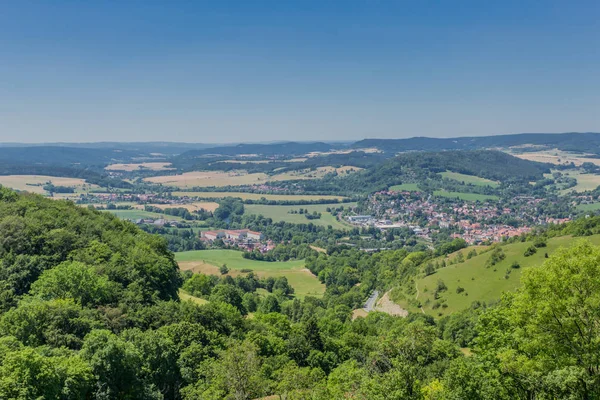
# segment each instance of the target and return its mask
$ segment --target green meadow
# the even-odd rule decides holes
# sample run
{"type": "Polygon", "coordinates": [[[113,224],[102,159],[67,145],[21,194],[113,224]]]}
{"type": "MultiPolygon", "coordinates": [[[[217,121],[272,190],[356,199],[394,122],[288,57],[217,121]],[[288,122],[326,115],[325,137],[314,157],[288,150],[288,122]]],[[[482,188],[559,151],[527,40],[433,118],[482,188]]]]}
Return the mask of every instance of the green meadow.
{"type": "Polygon", "coordinates": [[[141,219],[157,219],[178,220],[182,220],[180,217],[173,216],[140,210],[134,210],[105,210],[105,212],[109,212],[114,215],[122,219],[134,220],[141,219]]]}
{"type": "Polygon", "coordinates": [[[494,200],[498,200],[500,197],[493,195],[488,195],[472,193],[455,192],[439,190],[435,190],[433,194],[436,196],[451,198],[457,198],[461,200],[470,201],[479,201],[494,200]]]}
{"type": "Polygon", "coordinates": [[[218,274],[218,268],[224,264],[228,267],[231,275],[236,275],[245,274],[241,270],[250,270],[261,277],[275,277],[285,276],[292,287],[294,288],[296,296],[301,298],[307,295],[321,297],[325,290],[325,286],[319,282],[318,278],[305,268],[305,264],[303,260],[297,260],[282,262],[269,262],[252,260],[243,258],[241,251],[233,250],[219,250],[200,250],[175,253],[175,257],[181,269],[208,274],[218,274]]]}
{"type": "Polygon", "coordinates": [[[390,187],[389,190],[392,191],[399,191],[397,192],[404,191],[418,191],[420,190],[417,183],[404,183],[404,184],[396,185],[390,187]]]}
{"type": "Polygon", "coordinates": [[[455,172],[447,171],[441,173],[442,177],[455,180],[460,182],[464,182],[466,184],[471,184],[479,186],[486,186],[495,187],[499,186],[499,183],[495,181],[471,175],[468,175],[455,172]]]}
{"type": "Polygon", "coordinates": [[[313,223],[314,225],[326,227],[330,225],[335,229],[348,229],[352,226],[343,221],[338,221],[334,215],[326,211],[327,207],[336,208],[342,206],[346,208],[355,206],[357,203],[346,203],[344,204],[338,204],[298,205],[289,206],[275,205],[245,205],[245,213],[249,214],[262,215],[276,222],[283,221],[298,224],[304,224],[313,223]],[[308,210],[311,214],[315,211],[321,213],[321,218],[310,220],[306,218],[304,214],[291,214],[290,211],[297,211],[300,209],[308,210]]]}

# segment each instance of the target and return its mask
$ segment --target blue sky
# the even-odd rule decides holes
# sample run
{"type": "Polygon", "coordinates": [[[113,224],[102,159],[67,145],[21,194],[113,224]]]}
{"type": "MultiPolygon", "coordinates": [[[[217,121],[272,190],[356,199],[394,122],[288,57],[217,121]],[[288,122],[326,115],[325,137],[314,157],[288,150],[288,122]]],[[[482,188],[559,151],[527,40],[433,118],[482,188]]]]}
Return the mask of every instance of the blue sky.
{"type": "Polygon", "coordinates": [[[386,1],[382,0],[174,1],[24,1],[0,2],[0,141],[182,141],[221,143],[225,142],[291,140],[352,140],[370,137],[395,138],[418,136],[444,137],[529,132],[600,131],[600,1],[386,1]]]}

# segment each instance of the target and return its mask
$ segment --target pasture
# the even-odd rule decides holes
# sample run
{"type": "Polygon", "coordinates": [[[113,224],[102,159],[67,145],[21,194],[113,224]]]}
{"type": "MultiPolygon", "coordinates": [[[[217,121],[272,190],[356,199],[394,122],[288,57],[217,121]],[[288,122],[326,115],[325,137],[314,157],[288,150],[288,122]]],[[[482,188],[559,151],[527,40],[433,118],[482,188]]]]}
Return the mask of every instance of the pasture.
{"type": "Polygon", "coordinates": [[[145,170],[156,171],[172,170],[175,169],[171,167],[171,163],[167,162],[147,162],[145,163],[121,163],[111,164],[105,167],[105,170],[112,171],[124,171],[128,172],[145,170]]]}
{"type": "MultiPolygon", "coordinates": [[[[182,208],[186,209],[191,212],[196,211],[203,209],[206,211],[212,212],[216,210],[219,206],[219,204],[215,202],[194,202],[187,204],[147,204],[150,206],[156,207],[162,210],[169,208],[182,208]]],[[[135,205],[134,207],[138,209],[144,209],[144,205],[135,205]]]]}
{"type": "Polygon", "coordinates": [[[500,197],[493,195],[488,195],[472,193],[455,192],[439,190],[437,190],[432,193],[436,196],[451,198],[457,198],[461,200],[470,201],[479,201],[494,200],[498,200],[500,197]]]}
{"type": "Polygon", "coordinates": [[[353,207],[357,203],[346,203],[338,205],[319,204],[315,205],[300,205],[285,206],[277,205],[245,205],[245,213],[249,214],[262,215],[276,222],[283,221],[298,224],[306,224],[311,223],[318,226],[326,227],[330,225],[335,229],[348,229],[353,227],[344,221],[338,221],[334,215],[325,210],[329,207],[333,207],[344,206],[344,208],[353,207]],[[289,211],[296,211],[300,209],[308,210],[311,215],[315,211],[321,213],[321,218],[310,220],[306,218],[304,214],[293,214],[289,211]]]}
{"type": "Polygon", "coordinates": [[[171,193],[172,196],[183,197],[185,196],[203,198],[218,198],[233,197],[240,198],[243,200],[260,200],[264,198],[268,200],[281,201],[305,201],[328,200],[343,200],[345,196],[325,195],[294,195],[272,194],[247,193],[243,192],[191,192],[175,191],[171,193]]]}
{"type": "Polygon", "coordinates": [[[405,184],[395,185],[390,187],[389,190],[391,191],[395,191],[399,192],[406,191],[410,192],[413,191],[420,191],[420,190],[417,183],[403,183],[405,184]]]}
{"type": "Polygon", "coordinates": [[[600,210],[600,203],[596,202],[598,203],[582,204],[578,205],[576,208],[581,211],[595,211],[600,210]]]}
{"type": "Polygon", "coordinates": [[[300,298],[307,296],[313,296],[318,297],[322,296],[325,290],[325,286],[319,282],[318,278],[305,268],[303,260],[297,260],[282,262],[270,262],[250,260],[242,257],[242,252],[234,250],[199,250],[197,251],[191,251],[175,253],[175,257],[181,269],[211,275],[220,275],[219,268],[225,263],[230,270],[228,274],[233,276],[244,275],[241,271],[243,269],[251,269],[258,277],[278,277],[285,276],[288,280],[289,284],[294,288],[296,296],[300,298]]]}
{"type": "MultiPolygon", "coordinates": [[[[523,256],[525,251],[533,242],[520,242],[501,246],[506,258],[493,266],[486,267],[486,261],[491,257],[491,252],[485,252],[461,263],[455,264],[439,269],[432,275],[418,279],[416,285],[418,292],[417,298],[421,303],[425,312],[438,317],[438,313],[445,315],[468,308],[474,300],[489,303],[499,299],[504,291],[513,291],[519,287],[521,274],[524,269],[542,264],[545,260],[545,253],[551,254],[561,247],[565,247],[582,238],[574,238],[570,236],[565,236],[548,239],[546,247],[538,248],[536,253],[528,257],[523,256]],[[446,291],[440,293],[440,297],[445,300],[446,308],[432,308],[436,301],[434,297],[434,291],[439,280],[443,281],[447,287],[446,291]],[[511,268],[512,262],[518,262],[521,268],[511,268]],[[459,286],[465,290],[460,293],[456,293],[459,286]]],[[[596,245],[600,245],[600,235],[595,235],[584,238],[596,245]]],[[[465,255],[473,248],[480,252],[481,248],[469,247],[460,251],[465,255]]],[[[412,311],[420,311],[413,307],[412,311]]]]}
{"type": "Polygon", "coordinates": [[[471,175],[468,175],[455,172],[447,171],[441,173],[442,177],[445,178],[455,180],[466,184],[470,184],[478,186],[486,186],[495,187],[499,186],[499,183],[495,181],[471,175]]]}

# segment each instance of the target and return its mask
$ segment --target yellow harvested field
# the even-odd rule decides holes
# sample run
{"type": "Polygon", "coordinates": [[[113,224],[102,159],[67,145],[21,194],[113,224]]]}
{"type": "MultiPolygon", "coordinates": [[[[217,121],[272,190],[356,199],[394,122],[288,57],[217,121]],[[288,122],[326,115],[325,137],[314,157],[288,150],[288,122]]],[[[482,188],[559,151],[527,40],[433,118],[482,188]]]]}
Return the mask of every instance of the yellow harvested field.
{"type": "Polygon", "coordinates": [[[184,188],[203,187],[213,187],[234,186],[260,184],[272,181],[278,181],[308,179],[314,179],[321,178],[327,174],[335,171],[341,175],[347,174],[361,170],[359,167],[347,166],[336,168],[329,166],[324,167],[319,167],[314,170],[307,169],[296,171],[292,171],[270,176],[263,173],[255,173],[249,174],[243,170],[238,170],[226,172],[222,171],[200,171],[188,172],[178,175],[160,176],[145,178],[145,181],[164,185],[184,188]]]}
{"type": "Polygon", "coordinates": [[[218,171],[194,171],[176,175],[151,177],[143,180],[148,182],[160,184],[167,186],[172,186],[189,188],[196,187],[211,187],[233,186],[253,184],[259,184],[266,181],[267,175],[262,173],[258,173],[248,174],[244,171],[232,171],[228,172],[218,171]]]}
{"type": "Polygon", "coordinates": [[[556,149],[551,150],[546,150],[534,152],[520,153],[513,153],[514,156],[526,160],[553,164],[557,165],[562,164],[568,164],[572,163],[579,166],[585,162],[589,162],[600,166],[600,159],[586,157],[586,155],[566,152],[556,149]]]}
{"type": "Polygon", "coordinates": [[[182,197],[186,196],[204,198],[214,198],[237,197],[246,200],[258,200],[265,198],[268,200],[283,201],[287,200],[292,201],[297,201],[304,200],[308,201],[323,200],[343,200],[345,196],[325,195],[290,195],[268,194],[249,193],[239,192],[193,192],[173,191],[172,196],[182,197]]]}
{"type": "MultiPolygon", "coordinates": [[[[43,187],[47,182],[51,182],[54,186],[62,186],[75,187],[76,192],[80,193],[90,189],[100,188],[99,186],[91,184],[87,184],[84,179],[76,178],[58,177],[38,175],[8,175],[6,176],[0,176],[0,185],[13,189],[21,191],[26,191],[41,194],[45,194],[43,187]]],[[[76,194],[68,194],[68,197],[72,197],[76,194]]]]}
{"type": "Polygon", "coordinates": [[[105,167],[106,170],[115,171],[126,171],[128,172],[140,170],[148,170],[157,171],[166,170],[170,170],[175,169],[170,167],[172,163],[164,162],[150,162],[146,163],[139,163],[117,164],[112,164],[105,167]]]}
{"type": "MultiPolygon", "coordinates": [[[[183,204],[147,204],[150,206],[156,207],[161,209],[172,208],[184,208],[191,212],[196,211],[203,209],[210,212],[215,211],[219,206],[219,204],[215,202],[193,202],[195,203],[183,204]]],[[[134,208],[139,209],[144,209],[145,205],[135,205],[134,208]]]]}

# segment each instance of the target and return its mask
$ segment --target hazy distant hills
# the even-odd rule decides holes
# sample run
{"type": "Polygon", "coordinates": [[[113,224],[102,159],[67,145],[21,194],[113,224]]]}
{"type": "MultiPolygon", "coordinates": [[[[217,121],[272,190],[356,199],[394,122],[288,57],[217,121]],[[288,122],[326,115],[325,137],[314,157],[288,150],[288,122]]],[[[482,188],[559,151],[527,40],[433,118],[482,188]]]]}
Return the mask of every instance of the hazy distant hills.
{"type": "Polygon", "coordinates": [[[558,134],[538,133],[528,133],[504,135],[476,137],[440,138],[417,137],[404,139],[365,139],[354,143],[350,146],[355,149],[366,148],[376,148],[386,152],[427,151],[458,150],[470,150],[492,148],[502,148],[531,145],[547,148],[558,148],[559,150],[600,154],[600,133],[590,133],[562,133],[558,134]]]}

